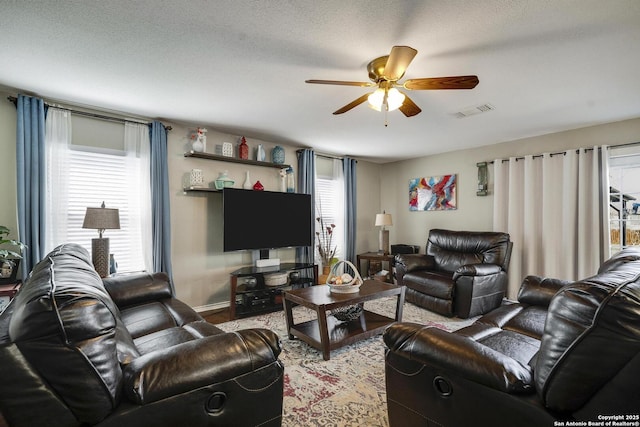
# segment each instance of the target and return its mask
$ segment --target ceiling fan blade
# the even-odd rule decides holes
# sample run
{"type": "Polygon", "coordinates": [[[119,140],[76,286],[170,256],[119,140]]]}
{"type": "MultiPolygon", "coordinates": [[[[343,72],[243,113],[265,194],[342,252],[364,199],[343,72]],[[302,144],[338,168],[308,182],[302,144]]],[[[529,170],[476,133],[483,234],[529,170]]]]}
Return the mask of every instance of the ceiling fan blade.
{"type": "Polygon", "coordinates": [[[332,113],[335,115],[341,114],[346,112],[359,105],[366,101],[367,101],[368,96],[372,93],[367,93],[348,104],[339,109],[332,113]]]}
{"type": "Polygon", "coordinates": [[[313,79],[309,80],[305,80],[306,83],[315,84],[341,85],[348,86],[368,87],[375,86],[375,84],[371,82],[361,82],[345,81],[323,80],[316,80],[313,79]]]}
{"type": "Polygon", "coordinates": [[[474,75],[470,75],[466,76],[454,76],[446,77],[428,78],[410,79],[404,82],[403,87],[410,90],[429,90],[452,89],[473,89],[479,82],[478,77],[474,75]]]}
{"type": "Polygon", "coordinates": [[[405,93],[405,98],[403,103],[399,108],[400,111],[407,117],[409,117],[414,116],[418,114],[422,111],[405,93]]]}
{"type": "Polygon", "coordinates": [[[391,81],[397,81],[403,76],[407,68],[417,53],[417,50],[407,46],[394,46],[391,51],[386,63],[383,74],[384,78],[391,81]]]}

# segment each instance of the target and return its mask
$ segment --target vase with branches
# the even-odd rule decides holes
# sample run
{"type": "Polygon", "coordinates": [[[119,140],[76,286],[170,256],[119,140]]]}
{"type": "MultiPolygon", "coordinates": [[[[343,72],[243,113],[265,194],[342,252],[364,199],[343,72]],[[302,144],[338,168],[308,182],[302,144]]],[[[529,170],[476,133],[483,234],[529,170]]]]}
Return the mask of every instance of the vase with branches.
{"type": "Polygon", "coordinates": [[[315,233],[318,241],[317,248],[323,264],[323,268],[330,267],[334,259],[338,246],[333,244],[333,233],[336,225],[332,223],[328,225],[325,222],[322,216],[318,216],[316,219],[321,229],[315,233]]]}

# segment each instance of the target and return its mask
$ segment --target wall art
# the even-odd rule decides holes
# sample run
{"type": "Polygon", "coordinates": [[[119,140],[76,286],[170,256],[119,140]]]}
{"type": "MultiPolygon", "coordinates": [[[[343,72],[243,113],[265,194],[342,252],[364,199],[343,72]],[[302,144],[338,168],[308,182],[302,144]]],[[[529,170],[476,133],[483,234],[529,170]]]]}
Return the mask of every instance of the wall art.
{"type": "Polygon", "coordinates": [[[409,211],[415,211],[453,210],[457,209],[456,189],[457,177],[456,173],[449,175],[415,178],[410,180],[409,187],[409,211]]]}

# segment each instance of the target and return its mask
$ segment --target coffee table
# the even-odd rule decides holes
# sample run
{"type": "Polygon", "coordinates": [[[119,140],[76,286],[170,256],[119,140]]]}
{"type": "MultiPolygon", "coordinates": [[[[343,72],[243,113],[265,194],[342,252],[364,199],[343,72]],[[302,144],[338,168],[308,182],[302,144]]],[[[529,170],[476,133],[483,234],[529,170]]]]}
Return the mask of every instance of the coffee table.
{"type": "Polygon", "coordinates": [[[284,292],[283,304],[286,318],[286,323],[289,339],[299,338],[311,346],[322,351],[324,361],[330,359],[330,351],[370,337],[381,333],[391,324],[402,320],[402,314],[406,287],[374,280],[365,280],[358,292],[346,294],[340,293],[331,293],[328,285],[321,285],[284,292]],[[391,296],[397,296],[395,319],[365,310],[358,319],[346,322],[342,322],[327,314],[333,309],[391,296]],[[316,311],[317,319],[295,324],[292,310],[295,305],[301,305],[316,311]]]}

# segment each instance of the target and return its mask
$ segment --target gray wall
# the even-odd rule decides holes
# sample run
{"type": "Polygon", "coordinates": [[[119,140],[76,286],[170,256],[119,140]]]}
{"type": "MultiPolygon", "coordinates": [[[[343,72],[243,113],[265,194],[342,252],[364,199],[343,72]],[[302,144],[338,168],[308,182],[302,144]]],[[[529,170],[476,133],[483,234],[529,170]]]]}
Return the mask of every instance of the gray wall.
{"type": "MultiPolygon", "coordinates": [[[[605,144],[616,144],[640,141],[640,119],[635,119],[482,147],[381,165],[358,160],[357,172],[357,253],[378,249],[378,228],[374,226],[375,214],[384,210],[393,215],[394,225],[390,227],[390,242],[414,244],[424,247],[429,229],[437,227],[454,229],[487,230],[492,228],[493,196],[483,197],[476,196],[477,162],[513,156],[605,144]],[[408,207],[408,183],[411,178],[443,174],[458,173],[458,209],[454,211],[432,212],[409,212],[408,207]]],[[[225,305],[229,298],[229,272],[252,263],[251,253],[223,253],[220,246],[221,226],[219,196],[183,194],[182,187],[191,168],[202,168],[207,182],[214,180],[221,171],[226,170],[239,187],[243,184],[245,171],[249,170],[253,181],[260,180],[268,190],[278,190],[279,183],[276,169],[213,161],[185,158],[183,154],[189,147],[189,134],[196,126],[205,124],[164,123],[173,127],[168,140],[172,227],[172,247],[174,276],[177,296],[194,307],[209,308],[225,305]]],[[[0,161],[0,223],[16,231],[15,150],[16,115],[15,107],[5,100],[9,93],[0,93],[0,148],[3,154],[0,161]]],[[[236,143],[240,135],[228,135],[208,127],[207,151],[213,152],[215,145],[227,141],[236,143]]],[[[295,147],[280,144],[286,149],[286,162],[296,166],[295,147]]],[[[263,141],[247,138],[251,148],[262,142],[269,152],[279,141],[263,141]]],[[[286,260],[293,260],[293,250],[283,250],[271,255],[286,260]]]]}

